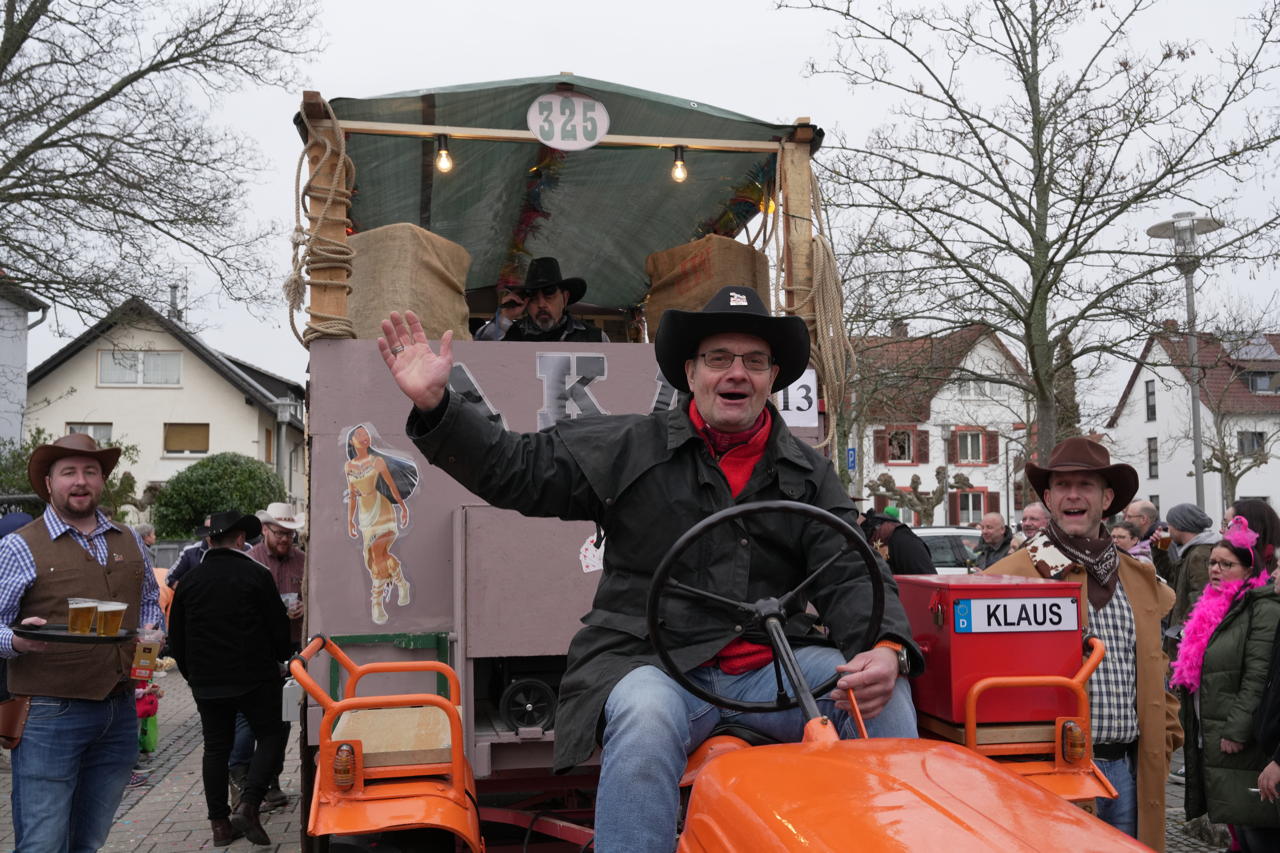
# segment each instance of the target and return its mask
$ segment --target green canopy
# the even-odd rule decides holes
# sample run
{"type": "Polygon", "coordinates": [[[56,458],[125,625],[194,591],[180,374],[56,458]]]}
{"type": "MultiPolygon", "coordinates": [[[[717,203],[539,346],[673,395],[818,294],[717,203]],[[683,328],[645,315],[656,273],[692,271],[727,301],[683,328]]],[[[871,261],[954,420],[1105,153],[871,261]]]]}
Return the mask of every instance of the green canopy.
{"type": "MultiPolygon", "coordinates": [[[[649,288],[643,265],[648,254],[712,234],[735,237],[758,211],[775,178],[776,154],[694,150],[687,153],[689,180],[678,184],[671,179],[672,151],[649,147],[597,147],[578,152],[556,151],[534,142],[449,139],[449,149],[456,166],[447,174],[434,170],[435,139],[352,133],[347,148],[356,168],[356,191],[350,214],[357,232],[396,222],[412,222],[466,247],[472,258],[467,290],[492,287],[501,281],[521,281],[529,257],[557,256],[564,275],[585,277],[588,287],[584,302],[616,308],[640,304],[649,288]]],[[[771,124],[697,102],[575,76],[561,75],[406,92],[366,99],[337,98],[330,105],[341,120],[527,131],[526,112],[537,96],[566,87],[602,102],[610,117],[609,134],[694,139],[777,141],[789,136],[792,126],[771,124]]]]}

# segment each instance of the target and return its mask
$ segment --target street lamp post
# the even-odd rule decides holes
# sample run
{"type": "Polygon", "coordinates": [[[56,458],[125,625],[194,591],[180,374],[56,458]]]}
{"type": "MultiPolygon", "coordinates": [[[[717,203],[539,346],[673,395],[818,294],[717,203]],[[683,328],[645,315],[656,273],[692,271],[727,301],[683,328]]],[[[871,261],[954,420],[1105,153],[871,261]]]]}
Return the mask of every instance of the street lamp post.
{"type": "Polygon", "coordinates": [[[1149,237],[1173,240],[1177,267],[1184,277],[1187,306],[1187,341],[1189,364],[1193,454],[1196,502],[1203,510],[1205,505],[1200,392],[1201,374],[1198,363],[1198,342],[1194,295],[1194,274],[1201,261],[1195,252],[1196,236],[1220,229],[1223,223],[1209,217],[1198,217],[1190,212],[1179,212],[1173,217],[1150,227],[1147,231],[1149,237]]]}

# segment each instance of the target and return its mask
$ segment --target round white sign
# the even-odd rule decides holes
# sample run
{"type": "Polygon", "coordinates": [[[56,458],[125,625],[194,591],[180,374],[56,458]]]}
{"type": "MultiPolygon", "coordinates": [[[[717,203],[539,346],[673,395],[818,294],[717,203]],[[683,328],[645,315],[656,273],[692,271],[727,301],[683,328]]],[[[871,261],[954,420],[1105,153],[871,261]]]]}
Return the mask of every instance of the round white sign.
{"type": "Polygon", "coordinates": [[[565,91],[549,93],[539,96],[530,106],[527,112],[527,124],[529,129],[539,141],[551,148],[566,151],[580,151],[594,147],[609,131],[609,115],[603,104],[583,94],[565,91]]]}

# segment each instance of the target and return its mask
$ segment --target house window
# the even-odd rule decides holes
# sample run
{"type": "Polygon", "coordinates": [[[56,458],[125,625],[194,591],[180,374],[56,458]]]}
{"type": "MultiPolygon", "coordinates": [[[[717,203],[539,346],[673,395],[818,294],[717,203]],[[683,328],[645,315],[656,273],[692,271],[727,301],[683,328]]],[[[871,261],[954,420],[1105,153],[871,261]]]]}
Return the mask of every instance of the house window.
{"type": "Polygon", "coordinates": [[[962,398],[973,399],[990,397],[990,386],[988,382],[984,380],[965,379],[958,382],[958,396],[962,398]]]}
{"type": "Polygon", "coordinates": [[[1156,420],[1156,399],[1155,380],[1147,380],[1144,385],[1145,391],[1146,421],[1151,422],[1156,420]]]}
{"type": "Polygon", "coordinates": [[[974,464],[983,462],[983,450],[982,445],[983,433],[978,431],[966,431],[957,433],[957,448],[956,457],[958,462],[974,464]]]}
{"type": "Polygon", "coordinates": [[[209,424],[191,423],[165,423],[164,428],[164,454],[203,454],[209,451],[209,424]]]}
{"type": "Polygon", "coordinates": [[[1271,502],[1269,496],[1241,496],[1236,500],[1243,501],[1260,501],[1269,505],[1271,502]]]}
{"type": "Polygon", "coordinates": [[[131,385],[176,386],[181,384],[181,351],[151,351],[101,350],[99,354],[99,385],[131,385]]]}
{"type": "Polygon", "coordinates": [[[1154,437],[1147,438],[1147,454],[1148,478],[1153,479],[1158,478],[1158,465],[1159,461],[1158,446],[1158,440],[1154,437]]]}
{"type": "Polygon", "coordinates": [[[976,524],[980,521],[984,513],[984,492],[961,492],[957,494],[958,505],[957,524],[976,524]]]}
{"type": "Polygon", "coordinates": [[[84,434],[88,435],[101,445],[111,440],[112,434],[112,423],[66,423],[66,430],[67,434],[84,434]]]}
{"type": "Polygon", "coordinates": [[[1265,433],[1258,431],[1239,431],[1237,434],[1239,454],[1244,455],[1256,455],[1265,452],[1265,433]]]}
{"type": "Polygon", "coordinates": [[[1157,515],[1159,515],[1160,505],[1160,495],[1149,495],[1148,499],[1153,505],[1157,511],[1157,515]]]}
{"type": "Polygon", "coordinates": [[[885,464],[925,464],[929,462],[929,432],[911,426],[876,429],[873,434],[873,462],[885,464]]]}
{"type": "Polygon", "coordinates": [[[1278,389],[1275,380],[1275,374],[1266,372],[1244,372],[1243,379],[1249,390],[1255,393],[1273,393],[1278,389]]]}

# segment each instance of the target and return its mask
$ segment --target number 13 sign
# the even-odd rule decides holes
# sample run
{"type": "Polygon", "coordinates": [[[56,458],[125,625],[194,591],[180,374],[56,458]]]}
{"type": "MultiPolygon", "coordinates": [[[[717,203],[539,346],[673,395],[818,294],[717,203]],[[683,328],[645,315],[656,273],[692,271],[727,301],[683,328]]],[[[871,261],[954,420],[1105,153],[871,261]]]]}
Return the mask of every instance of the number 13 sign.
{"type": "Polygon", "coordinates": [[[778,391],[775,395],[775,403],[786,424],[790,427],[815,427],[819,426],[818,411],[818,400],[816,371],[811,368],[805,371],[800,378],[790,385],[778,391]]]}
{"type": "Polygon", "coordinates": [[[527,112],[527,126],[539,141],[551,148],[566,151],[581,151],[593,147],[607,134],[609,127],[609,115],[603,104],[585,95],[574,92],[554,92],[539,96],[530,106],[527,112]]]}

